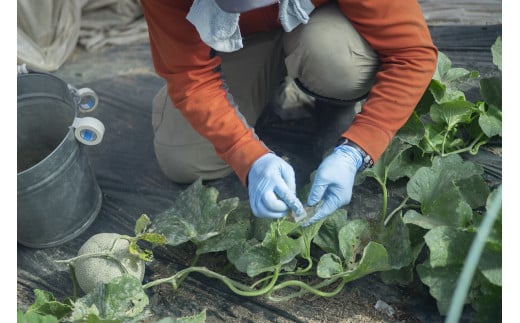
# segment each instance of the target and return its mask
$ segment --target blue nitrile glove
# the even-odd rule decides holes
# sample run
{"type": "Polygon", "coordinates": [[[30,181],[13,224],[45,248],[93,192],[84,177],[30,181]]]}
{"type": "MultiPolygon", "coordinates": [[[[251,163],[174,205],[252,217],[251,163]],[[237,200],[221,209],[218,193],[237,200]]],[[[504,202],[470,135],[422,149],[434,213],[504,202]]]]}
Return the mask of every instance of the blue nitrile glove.
{"type": "Polygon", "coordinates": [[[302,204],[296,195],[296,191],[295,176],[293,168],[285,161],[273,153],[267,153],[254,162],[248,174],[248,189],[250,200],[250,204],[254,215],[261,218],[280,218],[286,215],[291,208],[298,216],[305,216],[306,212],[302,204]]]}
{"type": "Polygon", "coordinates": [[[322,200],[322,203],[316,211],[313,217],[302,224],[306,226],[316,222],[326,217],[341,207],[350,203],[355,176],[363,161],[363,157],[360,152],[351,146],[339,145],[333,151],[320,165],[317,171],[308,197],[307,204],[312,207],[322,200]]]}

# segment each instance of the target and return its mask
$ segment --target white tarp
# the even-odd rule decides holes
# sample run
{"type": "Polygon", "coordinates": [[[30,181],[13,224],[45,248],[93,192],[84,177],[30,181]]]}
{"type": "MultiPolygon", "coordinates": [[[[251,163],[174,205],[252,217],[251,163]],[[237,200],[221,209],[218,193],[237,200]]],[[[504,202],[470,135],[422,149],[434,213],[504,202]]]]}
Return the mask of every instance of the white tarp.
{"type": "Polygon", "coordinates": [[[139,0],[31,0],[17,0],[17,51],[18,65],[23,63],[32,68],[51,72],[58,69],[69,57],[77,46],[81,45],[87,51],[97,50],[108,44],[125,44],[148,38],[147,27],[141,9],[139,0]]]}

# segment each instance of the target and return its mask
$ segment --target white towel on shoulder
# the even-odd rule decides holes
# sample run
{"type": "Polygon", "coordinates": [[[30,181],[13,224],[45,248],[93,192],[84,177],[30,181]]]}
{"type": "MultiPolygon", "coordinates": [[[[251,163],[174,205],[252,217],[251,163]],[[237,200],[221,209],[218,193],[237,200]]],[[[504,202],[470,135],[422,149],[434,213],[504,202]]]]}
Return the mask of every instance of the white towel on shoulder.
{"type": "MultiPolygon", "coordinates": [[[[189,12],[187,18],[195,27],[199,33],[202,41],[215,50],[223,52],[232,52],[243,48],[242,38],[239,27],[239,20],[240,14],[236,13],[229,13],[224,11],[216,4],[214,0],[194,0],[189,12]]],[[[301,23],[306,24],[309,19],[309,14],[314,10],[314,6],[310,0],[279,0],[279,19],[285,31],[290,32],[301,23]]]]}

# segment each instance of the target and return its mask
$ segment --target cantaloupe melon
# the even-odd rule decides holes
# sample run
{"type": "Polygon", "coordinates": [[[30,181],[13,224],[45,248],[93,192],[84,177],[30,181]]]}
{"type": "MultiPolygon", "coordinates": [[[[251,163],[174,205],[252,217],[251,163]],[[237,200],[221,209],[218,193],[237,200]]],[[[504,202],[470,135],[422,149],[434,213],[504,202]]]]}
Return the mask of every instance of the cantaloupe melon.
{"type": "Polygon", "coordinates": [[[120,276],[125,273],[117,261],[118,259],[127,269],[129,274],[143,281],[145,270],[145,262],[128,251],[129,243],[126,239],[119,239],[120,235],[116,233],[100,233],[93,236],[86,241],[78,251],[78,256],[109,251],[112,247],[117,238],[117,242],[114,249],[114,256],[117,260],[105,257],[101,256],[97,256],[82,258],[74,262],[74,267],[77,281],[81,289],[86,293],[92,291],[98,284],[107,283],[116,277],[120,276]]]}

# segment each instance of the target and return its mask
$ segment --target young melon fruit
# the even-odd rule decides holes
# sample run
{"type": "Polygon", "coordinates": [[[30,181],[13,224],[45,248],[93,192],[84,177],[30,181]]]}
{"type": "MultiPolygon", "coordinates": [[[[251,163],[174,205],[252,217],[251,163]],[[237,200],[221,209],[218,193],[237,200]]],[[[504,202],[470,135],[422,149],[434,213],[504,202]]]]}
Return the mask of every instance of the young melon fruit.
{"type": "MultiPolygon", "coordinates": [[[[114,257],[118,259],[127,269],[129,274],[143,281],[145,269],[145,262],[128,251],[129,243],[127,240],[119,239],[120,235],[116,233],[100,233],[93,236],[86,241],[78,251],[78,256],[87,254],[103,252],[111,250],[117,238],[118,239],[114,249],[114,257]]],[[[85,293],[90,293],[99,283],[107,283],[116,277],[123,275],[125,273],[116,260],[101,256],[95,256],[78,259],[74,264],[75,272],[77,281],[80,287],[85,293]]]]}

